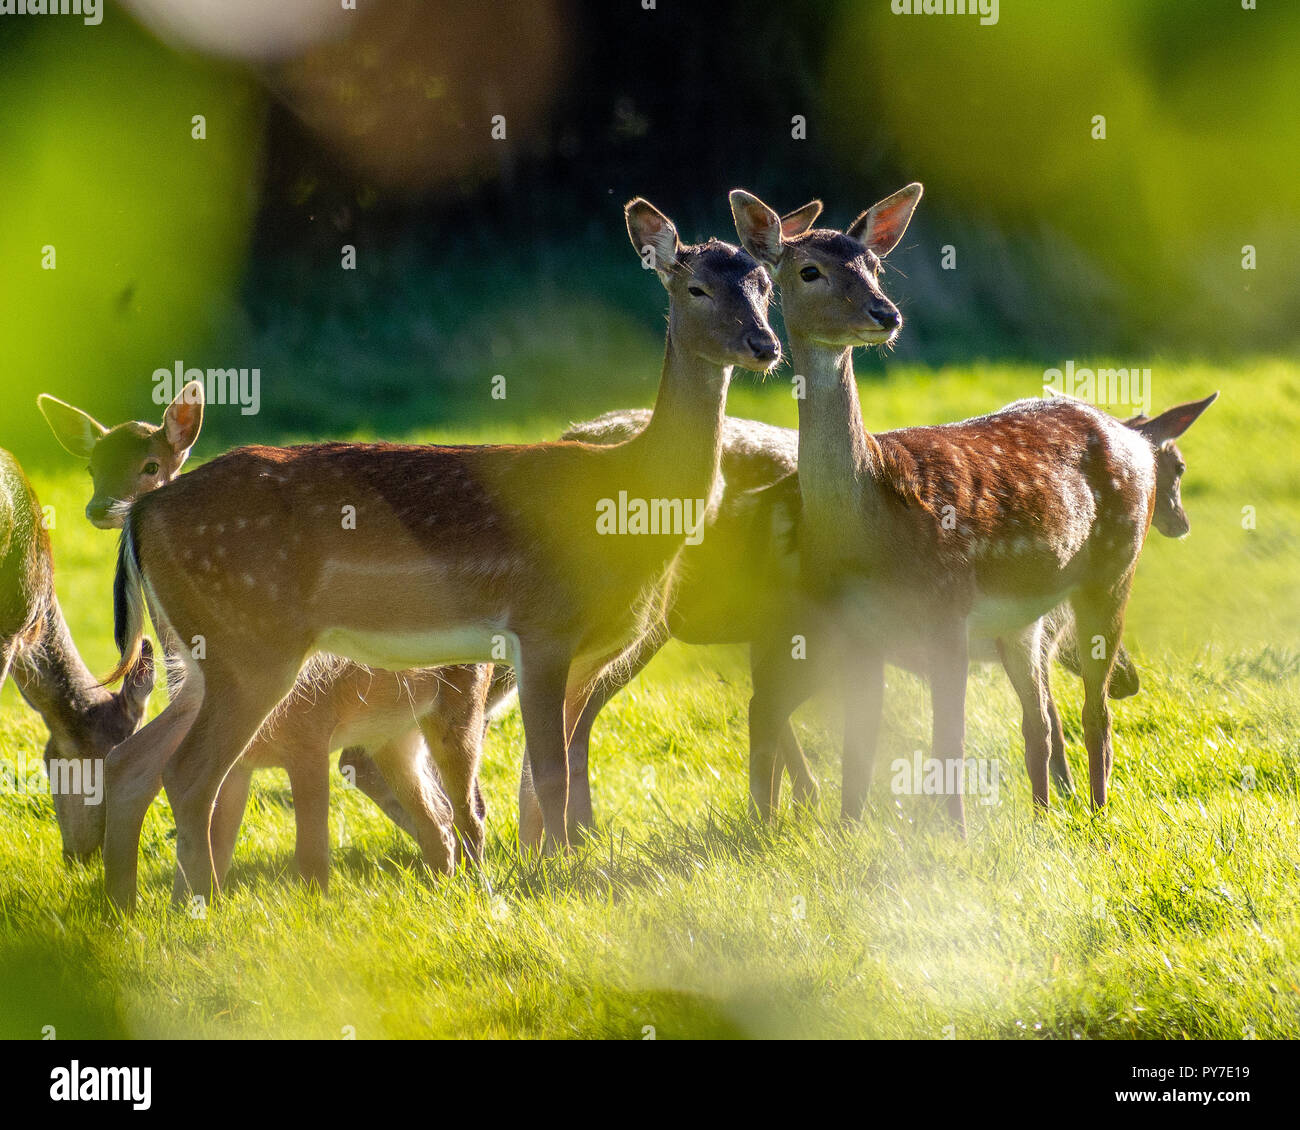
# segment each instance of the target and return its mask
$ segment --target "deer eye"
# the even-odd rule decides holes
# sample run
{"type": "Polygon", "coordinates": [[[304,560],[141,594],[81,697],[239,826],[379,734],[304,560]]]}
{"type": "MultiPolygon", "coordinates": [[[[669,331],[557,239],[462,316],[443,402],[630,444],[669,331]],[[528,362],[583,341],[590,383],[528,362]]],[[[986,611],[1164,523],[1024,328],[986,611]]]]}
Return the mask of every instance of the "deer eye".
{"type": "Polygon", "coordinates": [[[160,469],[160,464],[154,461],[151,461],[143,467],[143,474],[152,476],[157,474],[160,469]]]}
{"type": "Polygon", "coordinates": [[[698,286],[692,285],[688,287],[688,293],[695,297],[708,297],[707,292],[698,286]]]}
{"type": "Polygon", "coordinates": [[[810,282],[814,281],[822,276],[820,271],[816,266],[810,265],[801,269],[800,276],[805,282],[810,282]]]}

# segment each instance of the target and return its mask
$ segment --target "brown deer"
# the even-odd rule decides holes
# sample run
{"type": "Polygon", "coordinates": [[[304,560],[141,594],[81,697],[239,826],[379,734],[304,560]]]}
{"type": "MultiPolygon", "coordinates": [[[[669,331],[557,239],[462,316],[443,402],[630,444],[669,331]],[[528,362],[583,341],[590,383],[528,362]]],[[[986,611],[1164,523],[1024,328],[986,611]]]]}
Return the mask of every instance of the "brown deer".
{"type": "Polygon", "coordinates": [[[16,459],[0,449],[0,687],[11,673],[23,698],[42,716],[50,735],[43,754],[66,857],[87,859],[101,847],[94,814],[102,811],[102,797],[94,796],[85,775],[99,771],[107,752],[135,731],[143,716],[154,682],[152,651],[144,649],[128,671],[121,692],[109,693],[91,674],[74,645],[55,592],[51,546],[39,502],[16,459]]]}
{"type": "MultiPolygon", "coordinates": [[[[701,544],[684,548],[667,621],[661,632],[649,634],[637,654],[609,674],[590,697],[569,744],[570,799],[581,819],[591,822],[591,804],[587,772],[591,729],[602,708],[644,667],[669,637],[696,644],[751,643],[758,664],[785,668],[785,679],[799,678],[797,664],[787,657],[789,639],[774,633],[773,626],[784,621],[797,580],[792,565],[798,510],[797,487],[797,431],[758,421],[729,417],[724,420],[721,468],[724,495],[701,544]],[[718,585],[717,577],[728,577],[728,584],[718,585]]],[[[642,431],[650,419],[649,410],[618,410],[570,428],[561,438],[601,444],[624,443],[642,431]]],[[[1079,673],[1070,610],[1062,605],[1045,617],[1041,643],[1044,667],[1056,654],[1075,675],[1079,673]]],[[[788,723],[781,735],[779,763],[790,775],[797,804],[816,804],[819,786],[788,723]]],[[[522,782],[520,800],[521,841],[535,845],[541,838],[540,809],[526,779],[522,782]]],[[[1121,646],[1110,686],[1110,697],[1119,699],[1137,693],[1140,679],[1126,650],[1121,646]]],[[[1051,767],[1060,788],[1073,790],[1060,722],[1049,694],[1054,737],[1051,767]]],[[[756,807],[767,813],[778,803],[780,776],[776,771],[767,798],[756,801],[756,807]]],[[[998,657],[992,640],[972,650],[972,659],[988,661],[998,657]]]]}
{"type": "MultiPolygon", "coordinates": [[[[458,852],[477,858],[482,848],[484,807],[476,783],[480,741],[486,721],[490,667],[461,667],[391,673],[342,662],[316,665],[301,678],[292,695],[259,732],[223,783],[213,814],[212,841],[217,878],[225,880],[256,768],[286,769],[294,802],[297,870],[302,880],[328,890],[329,858],[329,752],[354,737],[379,751],[372,759],[362,745],[344,751],[344,772],[397,824],[413,836],[443,838],[443,827],[453,818],[436,780],[421,763],[429,761],[423,740],[443,742],[440,759],[470,781],[453,781],[453,792],[467,791],[467,810],[455,813],[458,852]],[[400,798],[385,774],[393,775],[404,792],[400,798]]],[[[98,528],[120,528],[135,500],[176,479],[199,435],[204,411],[203,385],[191,381],[167,408],[160,426],[134,421],[107,428],[82,410],[46,394],[37,399],[40,408],[64,449],[88,462],[94,492],[85,514],[98,528]]],[[[180,669],[180,643],[163,634],[173,669],[180,669]]],[[[491,699],[494,708],[506,697],[500,690],[491,699]]],[[[153,796],[162,789],[161,776],[153,781],[153,796]]]]}
{"type": "MultiPolygon", "coordinates": [[[[820,201],[782,218],[743,189],[731,193],[741,243],[772,270],[780,289],[794,368],[808,383],[799,407],[799,551],[802,587],[824,617],[820,628],[842,641],[848,678],[842,813],[858,818],[869,786],[879,721],[885,657],[904,651],[931,681],[934,757],[959,763],[964,759],[964,703],[971,637],[993,637],[1022,704],[1027,763],[1035,805],[1047,807],[1051,725],[1042,659],[1042,616],[1068,600],[1081,638],[1092,642],[1078,656],[1086,692],[1083,718],[1093,804],[1104,806],[1113,755],[1107,694],[1136,563],[1156,506],[1158,446],[1182,433],[1211,400],[1175,409],[1138,431],[1082,402],[1065,399],[1021,401],[988,416],[958,423],[871,435],[863,424],[852,364],[853,347],[892,342],[903,318],[879,287],[881,261],[900,241],[923,190],[914,183],[863,213],[846,232],[814,228],[820,201]]],[[[751,773],[770,780],[781,729],[800,690],[777,685],[765,688],[758,718],[751,717],[751,773]]],[[[959,790],[949,796],[948,813],[964,829],[963,798],[959,790]]]]}
{"type": "MultiPolygon", "coordinates": [[[[568,443],[475,447],[344,444],[242,448],[225,454],[135,503],[124,528],[115,587],[119,671],[129,669],[143,634],[143,586],[181,639],[205,638],[206,659],[188,659],[184,687],[172,706],[109,757],[104,869],[109,896],[122,905],[135,898],[138,839],[148,791],[132,783],[162,775],[176,817],[178,874],[173,896],[209,893],[214,881],[209,831],[212,809],[224,777],[311,656],[322,651],[393,671],[430,664],[491,662],[503,650],[517,677],[530,768],[542,811],[548,850],[568,846],[566,743],[595,681],[662,619],[665,586],[688,533],[683,517],[714,499],[726,392],[734,365],[769,370],[781,351],[766,317],[772,281],[747,252],[719,241],[683,247],[670,220],[639,198],[625,208],[629,236],[670,294],[667,346],[654,420],[637,439],[611,448],[568,443]]],[[[448,870],[452,859],[429,852],[431,867],[448,870]]]]}

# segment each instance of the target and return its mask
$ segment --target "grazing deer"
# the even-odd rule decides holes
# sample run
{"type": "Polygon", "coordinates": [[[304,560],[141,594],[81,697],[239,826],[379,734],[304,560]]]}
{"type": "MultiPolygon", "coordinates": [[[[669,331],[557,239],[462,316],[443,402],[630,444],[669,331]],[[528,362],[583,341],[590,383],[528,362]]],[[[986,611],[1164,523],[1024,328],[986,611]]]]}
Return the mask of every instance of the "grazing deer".
{"type": "MultiPolygon", "coordinates": [[[[671,221],[639,198],[625,208],[629,236],[670,294],[667,346],[654,420],[637,439],[611,448],[569,443],[475,447],[339,444],[235,449],[135,503],[123,531],[115,589],[119,671],[129,669],[143,634],[143,587],[181,639],[205,638],[206,659],[188,659],[184,689],[170,707],[109,758],[105,866],[107,892],[120,905],[134,901],[139,832],[147,801],[133,781],[162,775],[178,824],[176,897],[208,894],[214,881],[209,831],[212,808],[225,775],[312,656],[322,651],[393,671],[428,664],[490,662],[504,652],[517,677],[528,757],[550,851],[568,846],[567,741],[595,681],[662,619],[665,585],[689,531],[671,520],[713,499],[726,394],[733,366],[769,370],[781,352],[766,316],[772,281],[747,252],[719,241],[683,247],[671,221]],[[614,500],[662,503],[668,527],[601,524],[614,500]]],[[[449,870],[452,858],[429,853],[430,866],[449,870]]]]}
{"type": "Polygon", "coordinates": [[[94,803],[85,788],[84,773],[98,766],[108,751],[135,731],[142,717],[155,681],[151,650],[143,648],[128,672],[119,694],[104,689],[88,670],[73,642],[55,592],[51,546],[37,498],[16,459],[0,449],[0,687],[11,673],[23,698],[41,715],[50,732],[44,755],[65,856],[86,859],[100,848],[96,817],[103,803],[94,803]],[[82,782],[80,795],[67,785],[82,782]]]}
{"type": "MultiPolygon", "coordinates": [[[[225,880],[255,769],[280,768],[287,770],[294,802],[297,869],[302,880],[328,890],[329,753],[349,740],[364,740],[378,751],[373,760],[362,746],[345,750],[343,761],[354,781],[393,821],[416,838],[436,836],[441,843],[444,826],[452,819],[440,790],[420,763],[429,759],[422,740],[443,742],[443,759],[469,777],[467,810],[455,813],[459,851],[477,857],[482,845],[484,804],[477,790],[478,749],[486,719],[490,668],[464,667],[390,673],[343,662],[318,665],[250,744],[223,783],[213,815],[212,842],[218,879],[225,880]],[[392,774],[404,791],[400,799],[384,773],[392,774]]],[[[166,409],[161,426],[133,421],[108,429],[85,412],[46,394],[37,399],[41,410],[64,449],[88,462],[94,490],[85,515],[100,529],[120,528],[134,501],[176,479],[201,431],[204,403],[203,385],[190,381],[166,409]]],[[[179,648],[155,615],[174,669],[180,670],[179,648]]],[[[154,778],[153,796],[162,789],[161,777],[154,778]]],[[[490,705],[497,706],[505,696],[498,690],[490,705]]]]}
{"type": "MultiPolygon", "coordinates": [[[[873,435],[864,428],[852,366],[853,347],[892,342],[903,318],[878,285],[881,259],[899,243],[920,197],[921,185],[912,184],[863,213],[846,232],[812,228],[822,206],[816,201],[782,218],[754,196],[738,189],[730,197],[742,245],[772,270],[781,291],[794,368],[808,383],[799,407],[800,557],[803,587],[843,640],[852,693],[847,695],[842,813],[858,818],[868,790],[878,730],[886,653],[902,649],[925,671],[931,684],[934,757],[960,763],[964,758],[964,706],[971,637],[993,637],[1022,704],[1026,757],[1035,805],[1047,807],[1051,734],[1041,646],[1043,614],[1066,600],[1071,604],[1080,638],[1100,644],[1078,651],[1085,696],[1083,719],[1093,805],[1104,806],[1113,756],[1107,694],[1136,563],[1156,507],[1158,446],[1183,432],[1210,401],[1171,410],[1140,432],[1084,403],[1066,399],[1019,401],[991,415],[957,423],[873,435]]],[[[751,772],[770,779],[780,727],[799,691],[768,686],[760,718],[751,720],[751,772]]],[[[964,830],[963,796],[949,796],[948,814],[964,830]]]]}

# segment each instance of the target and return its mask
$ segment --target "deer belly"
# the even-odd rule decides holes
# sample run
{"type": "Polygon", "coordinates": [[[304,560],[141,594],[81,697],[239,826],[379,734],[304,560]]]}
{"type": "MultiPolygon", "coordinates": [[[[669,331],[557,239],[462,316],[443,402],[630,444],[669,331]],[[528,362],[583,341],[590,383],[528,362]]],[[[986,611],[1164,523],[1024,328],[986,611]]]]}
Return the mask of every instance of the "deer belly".
{"type": "Polygon", "coordinates": [[[1007,596],[982,595],[977,598],[968,617],[969,636],[973,639],[993,639],[1015,633],[1037,620],[1068,598],[1071,590],[1064,590],[1055,593],[1007,596]]]}
{"type": "Polygon", "coordinates": [[[360,664],[392,671],[402,671],[410,668],[508,660],[515,663],[518,652],[518,638],[511,632],[492,624],[472,624],[410,632],[370,631],[351,628],[333,628],[321,634],[316,643],[317,650],[344,657],[360,664]]]}

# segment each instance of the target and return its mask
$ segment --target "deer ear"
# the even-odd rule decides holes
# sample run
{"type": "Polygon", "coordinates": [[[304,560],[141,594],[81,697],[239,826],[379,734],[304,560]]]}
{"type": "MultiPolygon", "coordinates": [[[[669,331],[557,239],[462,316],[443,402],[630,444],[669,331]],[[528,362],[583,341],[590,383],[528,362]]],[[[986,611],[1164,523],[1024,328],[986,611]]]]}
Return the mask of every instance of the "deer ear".
{"type": "Polygon", "coordinates": [[[38,406],[61,446],[76,457],[88,460],[95,445],[107,432],[106,428],[86,413],[48,394],[42,394],[38,399],[38,406]]]}
{"type": "Polygon", "coordinates": [[[1164,442],[1180,437],[1219,396],[1217,391],[1203,400],[1184,404],[1167,410],[1158,416],[1138,425],[1137,430],[1157,447],[1164,442]]]}
{"type": "Polygon", "coordinates": [[[762,263],[774,267],[779,264],[782,256],[782,222],[777,213],[755,196],[742,189],[735,189],[728,195],[738,235],[742,245],[747,252],[762,263]]]}
{"type": "Polygon", "coordinates": [[[792,239],[802,235],[809,230],[823,210],[823,203],[819,200],[813,200],[807,204],[781,217],[781,233],[784,240],[792,239]]]}
{"type": "Polygon", "coordinates": [[[202,424],[204,400],[203,385],[197,381],[191,381],[184,386],[164,412],[163,427],[167,442],[178,454],[187,453],[197,440],[202,424]]]}
{"type": "Polygon", "coordinates": [[[901,239],[906,230],[923,192],[922,184],[914,182],[878,203],[858,217],[845,233],[862,243],[881,258],[889,254],[901,239]]]}
{"type": "Polygon", "coordinates": [[[667,217],[647,201],[639,197],[629,202],[625,207],[625,216],[628,232],[634,247],[647,263],[654,268],[666,286],[671,273],[677,262],[681,246],[676,228],[667,217]]]}

